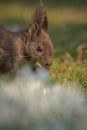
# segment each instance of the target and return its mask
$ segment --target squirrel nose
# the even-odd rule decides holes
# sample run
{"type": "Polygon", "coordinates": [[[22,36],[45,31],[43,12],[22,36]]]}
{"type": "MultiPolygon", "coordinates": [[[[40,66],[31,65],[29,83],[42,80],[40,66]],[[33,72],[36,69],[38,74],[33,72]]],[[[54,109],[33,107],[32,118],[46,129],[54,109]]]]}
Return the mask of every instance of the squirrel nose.
{"type": "Polygon", "coordinates": [[[52,61],[49,62],[44,65],[48,66],[51,66],[52,62],[52,61]]]}

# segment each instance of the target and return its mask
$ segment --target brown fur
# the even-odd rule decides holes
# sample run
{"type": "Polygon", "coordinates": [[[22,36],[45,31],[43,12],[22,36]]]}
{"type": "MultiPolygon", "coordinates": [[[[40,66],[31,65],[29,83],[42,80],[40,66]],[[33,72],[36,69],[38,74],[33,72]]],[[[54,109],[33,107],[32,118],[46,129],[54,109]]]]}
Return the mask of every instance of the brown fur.
{"type": "Polygon", "coordinates": [[[19,64],[23,59],[24,58],[31,61],[36,62],[42,60],[43,60],[45,65],[48,66],[50,66],[52,62],[53,48],[53,46],[49,37],[48,32],[48,24],[46,11],[43,4],[41,2],[40,4],[37,8],[34,15],[32,23],[30,25],[26,31],[22,31],[14,33],[2,28],[0,28],[0,72],[13,72],[19,64]]]}

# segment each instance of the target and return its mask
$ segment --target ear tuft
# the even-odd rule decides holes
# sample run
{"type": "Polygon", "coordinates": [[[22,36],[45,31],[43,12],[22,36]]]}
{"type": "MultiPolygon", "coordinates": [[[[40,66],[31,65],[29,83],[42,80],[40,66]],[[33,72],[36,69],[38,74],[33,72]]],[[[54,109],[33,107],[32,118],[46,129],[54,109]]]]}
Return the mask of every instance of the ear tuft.
{"type": "Polygon", "coordinates": [[[48,31],[48,25],[47,14],[44,6],[41,0],[40,1],[40,3],[37,7],[35,11],[34,18],[33,16],[33,21],[37,23],[38,24],[40,28],[42,28],[46,31],[48,31]]]}
{"type": "Polygon", "coordinates": [[[48,22],[47,13],[45,9],[44,14],[44,19],[42,27],[47,33],[48,30],[48,22]]]}

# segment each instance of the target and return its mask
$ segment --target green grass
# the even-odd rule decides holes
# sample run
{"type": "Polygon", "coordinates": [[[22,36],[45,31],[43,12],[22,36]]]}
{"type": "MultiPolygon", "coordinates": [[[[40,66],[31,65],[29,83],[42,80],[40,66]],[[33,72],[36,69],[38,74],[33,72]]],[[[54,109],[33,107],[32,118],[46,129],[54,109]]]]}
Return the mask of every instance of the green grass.
{"type": "MultiPolygon", "coordinates": [[[[54,51],[53,64],[50,70],[50,73],[54,82],[61,82],[63,83],[69,81],[69,82],[82,85],[83,87],[87,89],[87,10],[82,7],[78,8],[71,8],[63,7],[61,8],[47,8],[48,15],[49,21],[49,33],[53,43],[54,47],[54,51]],[[81,60],[76,57],[81,53],[82,54],[82,58],[81,60]],[[85,46],[85,47],[82,46],[86,45],[85,46]]],[[[18,22],[22,28],[27,25],[32,17],[34,6],[24,5],[11,3],[7,4],[0,3],[0,25],[10,24],[11,23],[18,22]]]]}
{"type": "Polygon", "coordinates": [[[50,72],[55,82],[61,82],[63,83],[68,81],[69,82],[75,83],[79,85],[79,84],[83,86],[83,87],[87,89],[87,37],[87,25],[77,25],[73,24],[75,25],[71,25],[55,26],[51,26],[50,28],[50,32],[49,32],[53,42],[54,46],[54,55],[52,68],[51,68],[50,72]],[[77,58],[80,53],[82,54],[82,59],[77,58]],[[79,49],[80,48],[82,49],[79,49]]]}

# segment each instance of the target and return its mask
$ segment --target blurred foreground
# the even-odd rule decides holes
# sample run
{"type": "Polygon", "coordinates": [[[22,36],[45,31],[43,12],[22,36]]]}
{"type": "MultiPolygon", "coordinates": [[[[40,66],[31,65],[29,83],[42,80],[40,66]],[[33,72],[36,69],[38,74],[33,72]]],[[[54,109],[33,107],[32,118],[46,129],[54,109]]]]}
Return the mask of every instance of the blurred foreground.
{"type": "Polygon", "coordinates": [[[32,72],[27,66],[21,69],[12,80],[5,75],[3,75],[0,79],[0,130],[30,130],[80,130],[87,130],[87,104],[85,96],[82,90],[80,90],[80,87],[73,86],[72,84],[68,84],[64,85],[60,84],[52,84],[50,80],[49,74],[43,69],[39,70],[38,69],[36,73],[32,72]]]}

